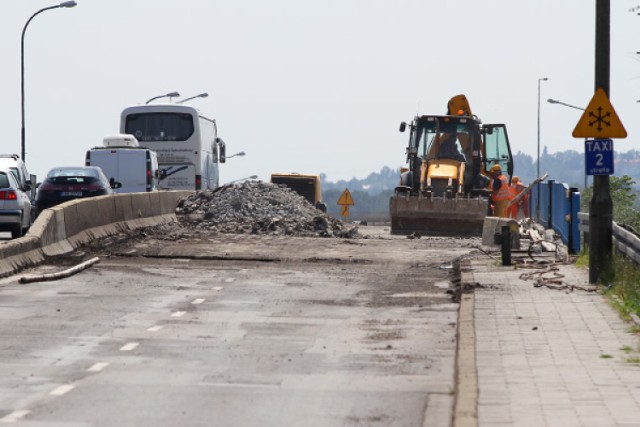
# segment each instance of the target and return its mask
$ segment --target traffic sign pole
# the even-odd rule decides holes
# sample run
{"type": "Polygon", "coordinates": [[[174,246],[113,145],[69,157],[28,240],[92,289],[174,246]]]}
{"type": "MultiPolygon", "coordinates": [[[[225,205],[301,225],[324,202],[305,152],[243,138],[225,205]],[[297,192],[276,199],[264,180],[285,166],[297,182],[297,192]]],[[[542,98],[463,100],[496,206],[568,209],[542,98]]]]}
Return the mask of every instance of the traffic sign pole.
{"type": "MultiPolygon", "coordinates": [[[[609,175],[593,175],[593,196],[590,203],[589,218],[589,281],[593,284],[612,281],[613,277],[612,240],[612,218],[613,206],[610,191],[610,184],[609,175]]],[[[600,87],[609,97],[610,72],[610,0],[596,0],[596,29],[595,52],[595,86],[596,92],[600,87]]]]}

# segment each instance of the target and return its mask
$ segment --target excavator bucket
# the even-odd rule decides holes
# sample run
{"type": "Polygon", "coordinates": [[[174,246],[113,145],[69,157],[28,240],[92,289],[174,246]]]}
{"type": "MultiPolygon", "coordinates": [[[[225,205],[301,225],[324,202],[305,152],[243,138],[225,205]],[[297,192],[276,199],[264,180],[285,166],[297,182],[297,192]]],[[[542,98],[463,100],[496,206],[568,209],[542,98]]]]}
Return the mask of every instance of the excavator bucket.
{"type": "Polygon", "coordinates": [[[488,215],[489,205],[488,200],[482,197],[474,198],[419,197],[406,194],[395,194],[390,200],[391,234],[404,235],[416,233],[430,235],[452,235],[477,236],[482,235],[484,219],[488,215]]]}

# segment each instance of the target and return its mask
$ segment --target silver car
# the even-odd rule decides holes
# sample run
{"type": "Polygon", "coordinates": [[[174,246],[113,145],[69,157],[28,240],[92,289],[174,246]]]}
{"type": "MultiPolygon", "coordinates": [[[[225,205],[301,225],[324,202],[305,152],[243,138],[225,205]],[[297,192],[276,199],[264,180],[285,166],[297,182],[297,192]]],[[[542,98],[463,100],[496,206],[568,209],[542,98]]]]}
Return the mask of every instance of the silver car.
{"type": "Polygon", "coordinates": [[[29,194],[21,190],[14,174],[8,170],[0,170],[0,231],[11,232],[12,238],[16,238],[20,237],[28,230],[31,225],[31,204],[29,194]]]}

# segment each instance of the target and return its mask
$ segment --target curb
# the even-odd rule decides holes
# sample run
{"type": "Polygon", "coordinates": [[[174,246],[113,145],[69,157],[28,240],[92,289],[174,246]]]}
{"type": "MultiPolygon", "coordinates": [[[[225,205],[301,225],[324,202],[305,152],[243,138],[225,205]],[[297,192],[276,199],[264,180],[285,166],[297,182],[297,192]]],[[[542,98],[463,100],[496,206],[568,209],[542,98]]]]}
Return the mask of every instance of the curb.
{"type": "Polygon", "coordinates": [[[460,279],[461,295],[458,316],[457,341],[455,368],[455,398],[452,425],[454,427],[478,427],[478,419],[477,402],[478,394],[478,379],[475,354],[475,341],[476,343],[474,318],[475,296],[475,291],[472,285],[473,276],[470,272],[470,260],[463,260],[460,264],[461,281],[460,279]],[[465,294],[467,288],[472,290],[465,294]]]}

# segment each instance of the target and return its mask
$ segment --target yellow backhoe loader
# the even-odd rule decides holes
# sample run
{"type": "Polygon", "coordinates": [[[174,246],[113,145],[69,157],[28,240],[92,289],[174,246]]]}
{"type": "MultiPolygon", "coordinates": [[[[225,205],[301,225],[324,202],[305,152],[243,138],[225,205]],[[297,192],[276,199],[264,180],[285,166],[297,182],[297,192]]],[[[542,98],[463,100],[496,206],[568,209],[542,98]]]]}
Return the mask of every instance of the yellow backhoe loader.
{"type": "Polygon", "coordinates": [[[410,130],[409,144],[406,151],[408,168],[402,168],[400,183],[390,200],[391,234],[410,234],[415,233],[453,235],[480,235],[485,217],[490,214],[490,193],[488,186],[490,180],[486,172],[495,164],[499,164],[509,179],[513,172],[513,161],[506,126],[502,124],[483,124],[479,118],[472,113],[465,95],[457,95],[449,101],[446,115],[428,115],[416,116],[410,124],[401,122],[400,131],[410,130]]]}

